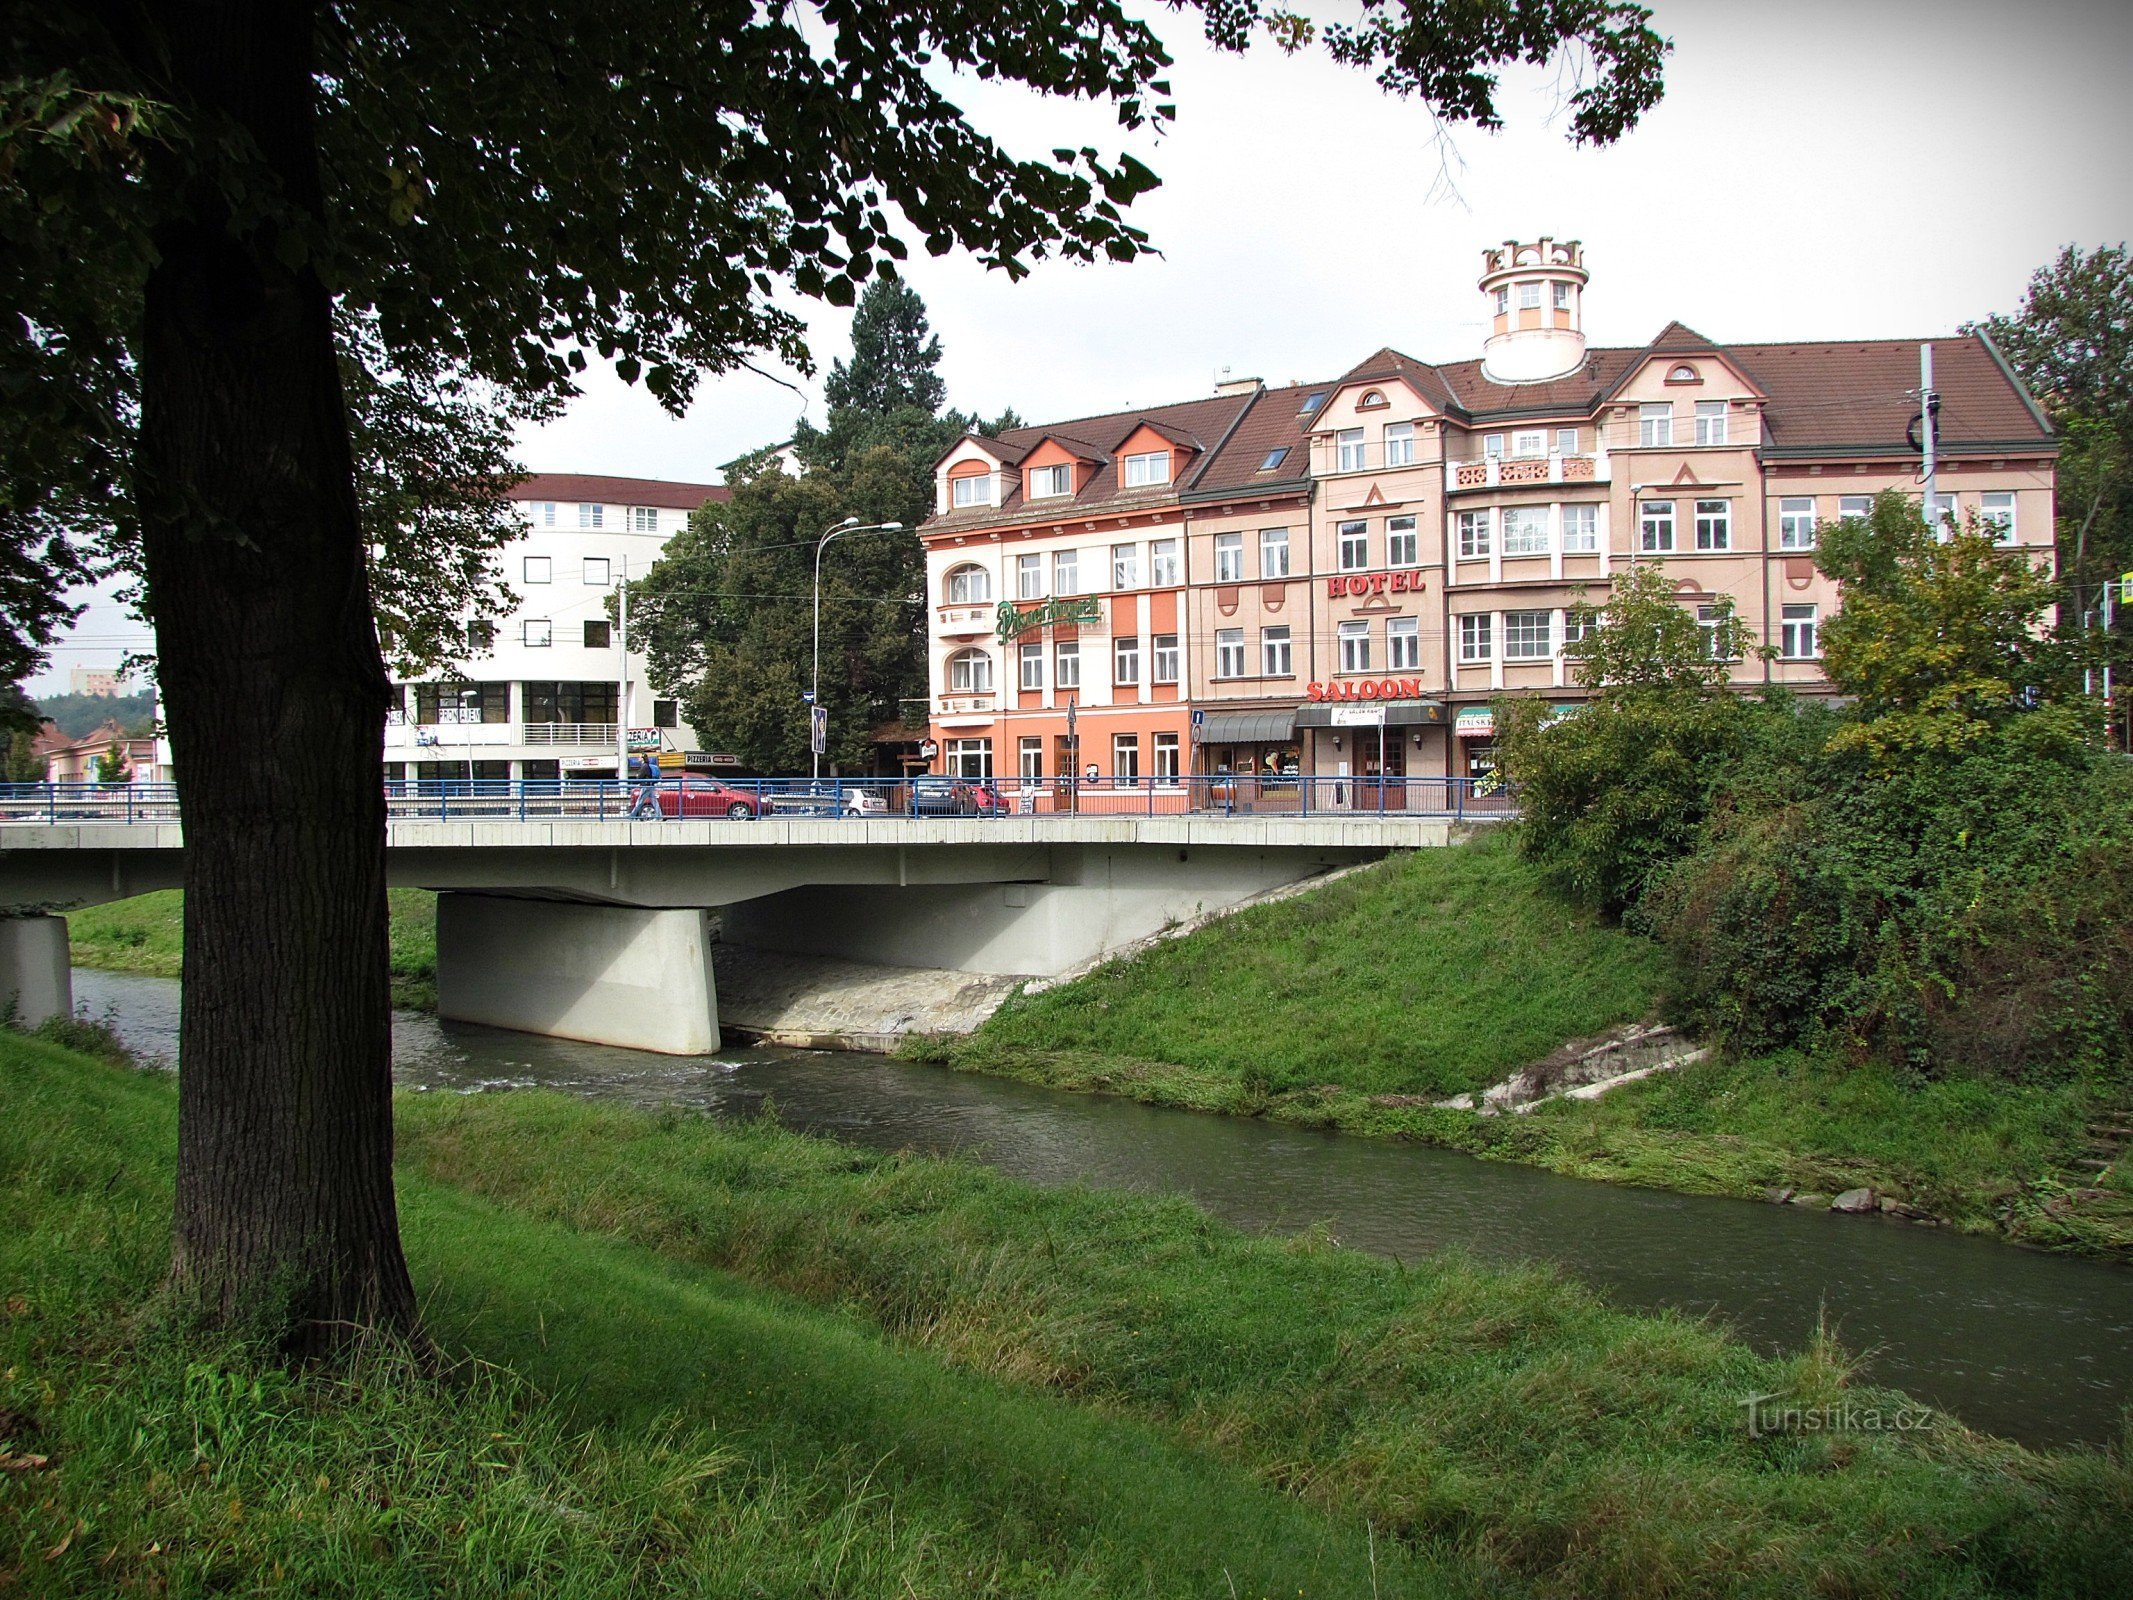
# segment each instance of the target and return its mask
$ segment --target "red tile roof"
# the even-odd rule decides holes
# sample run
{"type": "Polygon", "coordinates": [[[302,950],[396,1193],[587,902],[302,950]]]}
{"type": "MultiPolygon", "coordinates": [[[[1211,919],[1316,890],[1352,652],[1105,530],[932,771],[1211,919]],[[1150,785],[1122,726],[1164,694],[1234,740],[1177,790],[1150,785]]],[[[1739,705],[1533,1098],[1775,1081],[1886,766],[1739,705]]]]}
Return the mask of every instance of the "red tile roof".
{"type": "Polygon", "coordinates": [[[533,474],[509,491],[509,498],[520,501],[587,502],[675,509],[694,511],[708,501],[727,501],[731,492],[726,486],[590,474],[533,474]]]}

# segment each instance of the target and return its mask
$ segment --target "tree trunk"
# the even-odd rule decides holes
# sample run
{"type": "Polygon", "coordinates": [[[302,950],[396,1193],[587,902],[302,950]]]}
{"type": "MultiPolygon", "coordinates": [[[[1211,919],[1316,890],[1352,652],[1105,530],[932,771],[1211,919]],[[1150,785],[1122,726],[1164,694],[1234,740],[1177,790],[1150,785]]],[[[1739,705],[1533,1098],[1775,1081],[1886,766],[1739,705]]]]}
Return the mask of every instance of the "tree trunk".
{"type": "Polygon", "coordinates": [[[158,230],[159,260],[145,288],[137,487],[149,599],[186,836],[180,1121],[172,1279],[188,1305],[221,1324],[270,1328],[297,1354],[331,1349],[359,1327],[416,1334],[415,1303],[400,1245],[392,1180],[390,1029],[381,752],[387,685],[371,611],[328,292],[296,243],[322,206],[313,112],[311,7],[259,0],[161,6],[163,70],[203,152],[226,145],[218,118],[247,131],[279,186],[279,204],[232,211],[224,186],[166,154],[150,179],[182,199],[178,217],[158,230]]]}

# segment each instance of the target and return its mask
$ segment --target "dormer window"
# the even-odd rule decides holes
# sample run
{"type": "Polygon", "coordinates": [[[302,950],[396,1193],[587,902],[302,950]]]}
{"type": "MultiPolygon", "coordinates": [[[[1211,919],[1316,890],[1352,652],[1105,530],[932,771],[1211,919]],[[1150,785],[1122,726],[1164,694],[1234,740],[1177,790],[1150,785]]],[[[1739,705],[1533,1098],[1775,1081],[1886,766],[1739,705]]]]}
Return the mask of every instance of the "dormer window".
{"type": "Polygon", "coordinates": [[[1316,411],[1323,403],[1325,399],[1325,392],[1315,392],[1305,397],[1300,408],[1301,412],[1306,414],[1316,411]]]}
{"type": "Polygon", "coordinates": [[[1129,455],[1125,459],[1125,486],[1129,488],[1163,485],[1169,482],[1171,474],[1171,456],[1166,450],[1129,455]]]}
{"type": "Polygon", "coordinates": [[[1280,447],[1268,451],[1258,470],[1262,472],[1273,470],[1281,466],[1288,453],[1288,447],[1280,447]]]}
{"type": "Polygon", "coordinates": [[[1066,496],[1072,492],[1071,467],[1065,464],[1033,468],[1029,474],[1028,499],[1036,499],[1066,496]]]}
{"type": "Polygon", "coordinates": [[[956,477],[950,480],[952,506],[957,509],[992,505],[991,478],[989,474],[979,473],[956,477]]]}

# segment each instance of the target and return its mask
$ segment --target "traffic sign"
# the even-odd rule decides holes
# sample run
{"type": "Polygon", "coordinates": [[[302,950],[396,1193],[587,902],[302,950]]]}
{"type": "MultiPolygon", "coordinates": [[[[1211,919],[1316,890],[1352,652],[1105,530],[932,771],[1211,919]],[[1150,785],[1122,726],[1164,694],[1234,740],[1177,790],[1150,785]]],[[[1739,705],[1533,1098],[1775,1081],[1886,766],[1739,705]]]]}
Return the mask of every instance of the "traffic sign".
{"type": "Polygon", "coordinates": [[[826,706],[814,705],[811,709],[811,745],[812,753],[819,756],[826,753],[828,719],[826,706]]]}
{"type": "Polygon", "coordinates": [[[1204,708],[1194,708],[1191,713],[1191,723],[1193,727],[1198,728],[1204,725],[1206,714],[1204,708]]]}

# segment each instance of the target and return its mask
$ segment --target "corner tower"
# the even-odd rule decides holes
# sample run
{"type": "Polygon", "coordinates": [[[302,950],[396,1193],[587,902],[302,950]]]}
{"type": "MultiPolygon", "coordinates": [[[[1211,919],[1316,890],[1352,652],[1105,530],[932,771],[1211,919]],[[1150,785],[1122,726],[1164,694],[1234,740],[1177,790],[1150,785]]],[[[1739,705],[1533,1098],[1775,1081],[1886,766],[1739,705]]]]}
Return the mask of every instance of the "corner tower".
{"type": "Polygon", "coordinates": [[[1483,347],[1483,371],[1491,381],[1508,384],[1538,382],[1563,377],[1582,366],[1587,348],[1582,325],[1582,296],[1587,279],[1580,242],[1541,238],[1532,242],[1509,241],[1484,251],[1484,269],[1478,285],[1489,298],[1493,331],[1483,347]]]}

